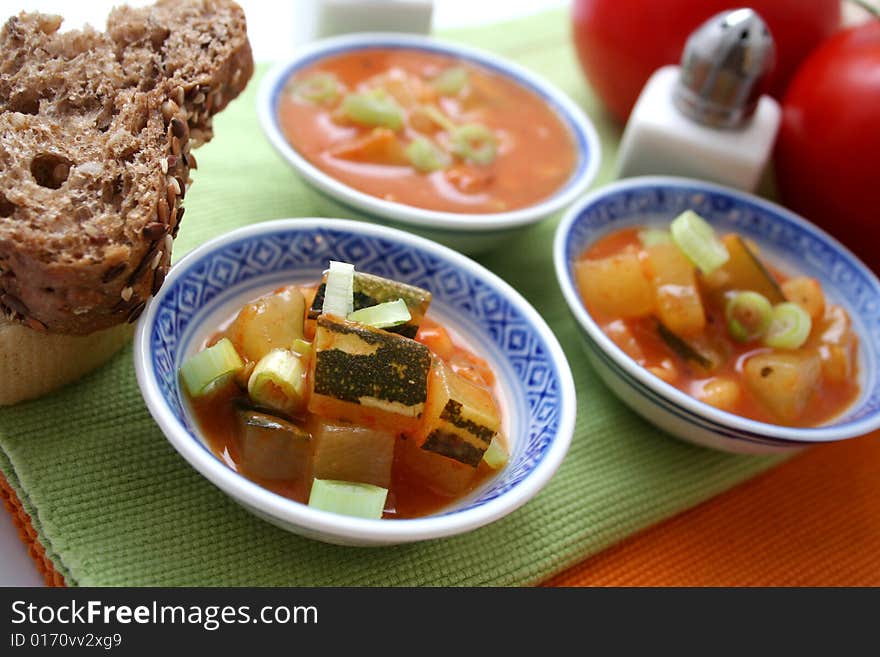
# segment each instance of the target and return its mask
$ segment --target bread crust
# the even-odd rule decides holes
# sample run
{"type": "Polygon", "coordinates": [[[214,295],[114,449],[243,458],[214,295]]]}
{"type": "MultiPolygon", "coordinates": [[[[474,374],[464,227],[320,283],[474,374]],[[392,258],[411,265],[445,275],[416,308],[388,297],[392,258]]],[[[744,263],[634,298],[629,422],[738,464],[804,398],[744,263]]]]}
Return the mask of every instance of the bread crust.
{"type": "Polygon", "coordinates": [[[190,149],[212,138],[211,117],[244,89],[254,70],[243,11],[230,0],[161,1],[143,9],[118,8],[109,16],[107,33],[85,30],[59,33],[60,17],[23,13],[8,20],[0,34],[0,315],[41,332],[84,335],[137,319],[147,299],[159,289],[170,266],[172,248],[183,214],[183,203],[195,161],[190,149]]]}

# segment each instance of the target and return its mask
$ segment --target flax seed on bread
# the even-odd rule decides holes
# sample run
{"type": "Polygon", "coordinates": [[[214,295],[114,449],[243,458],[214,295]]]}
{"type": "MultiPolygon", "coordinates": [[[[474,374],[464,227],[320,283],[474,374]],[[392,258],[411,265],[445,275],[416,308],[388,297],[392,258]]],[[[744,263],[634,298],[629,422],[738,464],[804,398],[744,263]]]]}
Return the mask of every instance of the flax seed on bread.
{"type": "MultiPolygon", "coordinates": [[[[109,15],[106,33],[89,28],[60,33],[61,17],[22,13],[9,19],[0,32],[0,318],[51,334],[87,335],[136,320],[148,298],[160,288],[168,268],[195,159],[190,150],[212,138],[212,117],[243,90],[254,70],[243,11],[231,0],[160,0],[155,5],[137,9],[119,7],[109,15]]],[[[6,377],[0,360],[0,383],[6,377]]],[[[10,347],[0,340],[0,351],[10,347]]]]}

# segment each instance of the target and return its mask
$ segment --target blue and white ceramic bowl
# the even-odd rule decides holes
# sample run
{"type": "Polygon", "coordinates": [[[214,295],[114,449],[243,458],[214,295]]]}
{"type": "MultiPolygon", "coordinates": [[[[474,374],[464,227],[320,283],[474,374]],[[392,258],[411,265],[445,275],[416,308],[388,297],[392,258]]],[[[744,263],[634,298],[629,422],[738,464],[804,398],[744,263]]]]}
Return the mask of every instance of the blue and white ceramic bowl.
{"type": "Polygon", "coordinates": [[[476,263],[444,247],[394,229],[353,221],[318,218],[280,220],[248,226],[206,243],[175,264],[158,295],[152,299],[138,325],[135,341],[135,362],[138,381],[150,412],[173,446],[194,468],[250,511],[280,527],[305,536],[329,542],[354,545],[382,545],[436,538],[461,533],[492,522],[522,505],[546,484],[565,456],[572,436],[575,414],[575,393],[569,365],[554,335],[531,305],[506,283],[476,263]],[[497,376],[499,401],[511,447],[511,460],[503,470],[462,501],[430,517],[402,520],[365,520],[317,510],[270,492],[228,468],[204,443],[180,388],[177,369],[220,324],[248,301],[285,283],[306,283],[318,280],[331,259],[352,262],[357,269],[423,287],[434,293],[429,315],[450,328],[454,334],[488,361],[497,376]]]}
{"type": "Polygon", "coordinates": [[[565,94],[538,76],[517,65],[486,52],[417,35],[364,33],[324,39],[307,46],[291,59],[278,64],[263,78],[258,95],[258,113],[261,125],[270,142],[287,161],[314,187],[341,202],[383,220],[390,225],[405,228],[466,253],[478,253],[491,249],[517,230],[540,221],[565,207],[587,190],[597,173],[600,161],[600,145],[593,125],[578,106],[565,94]],[[474,214],[434,211],[381,199],[354,189],[320,170],[305,159],[286,140],[278,122],[278,101],[287,81],[296,72],[328,56],[370,48],[413,49],[455,57],[509,78],[543,98],[569,129],[578,154],[577,163],[568,181],[550,197],[531,206],[502,213],[474,214]]]}
{"type": "Polygon", "coordinates": [[[647,177],[629,179],[601,188],[571,208],[558,227],[554,245],[554,262],[560,286],[572,313],[582,329],[587,356],[607,385],[626,403],[650,421],[674,435],[691,442],[731,452],[759,454],[790,451],[818,443],[845,439],[862,435],[880,427],[880,282],[854,255],[825,232],[787,210],[752,195],[705,182],[674,178],[647,177]],[[859,381],[862,393],[856,402],[840,416],[823,426],[812,428],[792,428],[754,421],[722,411],[696,400],[654,376],[633,361],[605,335],[583,306],[575,283],[572,263],[595,241],[610,232],[632,225],[666,224],[686,208],[695,210],[721,232],[737,232],[755,241],[767,259],[783,273],[800,273],[817,279],[832,302],[845,307],[859,336],[859,381]]]}

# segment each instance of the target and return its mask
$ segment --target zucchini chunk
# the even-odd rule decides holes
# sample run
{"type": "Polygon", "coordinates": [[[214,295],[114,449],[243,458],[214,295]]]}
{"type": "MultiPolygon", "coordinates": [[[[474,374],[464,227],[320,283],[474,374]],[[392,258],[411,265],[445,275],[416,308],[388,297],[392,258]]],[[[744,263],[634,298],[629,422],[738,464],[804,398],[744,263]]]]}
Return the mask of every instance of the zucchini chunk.
{"type": "Polygon", "coordinates": [[[439,359],[434,359],[429,386],[429,397],[422,426],[416,438],[422,449],[437,453],[473,467],[477,466],[500,428],[500,414],[489,390],[456,374],[439,359]]]}
{"type": "Polygon", "coordinates": [[[716,305],[723,307],[725,294],[732,291],[754,291],[764,296],[774,305],[787,300],[778,282],[738,234],[730,234],[723,237],[722,241],[730,255],[728,261],[710,274],[701,275],[700,281],[704,289],[716,305]]]}
{"type": "Polygon", "coordinates": [[[291,480],[304,477],[309,473],[312,459],[312,439],[309,432],[288,421],[249,409],[241,409],[238,413],[240,428],[239,436],[240,462],[243,471],[251,475],[272,480],[291,480]]]}
{"type": "Polygon", "coordinates": [[[658,321],[656,325],[659,336],[668,347],[691,366],[695,368],[701,373],[705,374],[713,372],[723,364],[726,357],[699,337],[688,340],[682,338],[674,333],[662,323],[658,321]]]}
{"type": "Polygon", "coordinates": [[[749,389],[773,415],[784,422],[792,422],[802,414],[814,393],[821,377],[822,367],[819,357],[812,351],[807,352],[776,352],[757,354],[746,361],[743,370],[744,378],[749,389]]]}
{"type": "Polygon", "coordinates": [[[466,492],[472,485],[477,476],[478,469],[437,453],[421,449],[414,439],[403,437],[397,441],[395,468],[400,464],[407,471],[411,473],[416,477],[430,490],[438,494],[449,497],[460,495],[466,492]]]}
{"type": "Polygon", "coordinates": [[[396,436],[395,432],[378,430],[339,422],[333,422],[320,419],[312,429],[314,448],[314,476],[319,479],[341,480],[351,482],[356,482],[389,488],[391,481],[391,472],[396,436]]]}
{"type": "Polygon", "coordinates": [[[375,328],[321,314],[317,320],[314,344],[315,356],[313,360],[312,393],[308,406],[310,412],[329,418],[402,432],[416,429],[425,406],[428,376],[431,366],[431,355],[429,349],[416,341],[375,328]]]}
{"type": "MultiPolygon", "coordinates": [[[[425,315],[431,302],[432,296],[430,292],[421,288],[370,274],[356,271],[354,275],[353,287],[354,295],[354,311],[402,298],[408,307],[411,317],[407,323],[385,329],[385,330],[411,338],[415,337],[422,319],[425,315]]],[[[326,272],[307,315],[314,320],[321,314],[326,287],[326,272]]]]}

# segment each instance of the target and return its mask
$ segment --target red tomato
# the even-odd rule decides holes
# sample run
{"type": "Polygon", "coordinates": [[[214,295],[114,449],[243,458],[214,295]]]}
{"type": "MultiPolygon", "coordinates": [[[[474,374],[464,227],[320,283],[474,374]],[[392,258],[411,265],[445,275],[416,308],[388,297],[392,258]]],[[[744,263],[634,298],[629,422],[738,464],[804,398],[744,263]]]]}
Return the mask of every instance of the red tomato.
{"type": "Polygon", "coordinates": [[[776,147],[775,166],[781,200],[795,211],[825,228],[861,256],[870,267],[880,273],[880,18],[862,25],[841,31],[816,49],[797,72],[783,101],[782,123],[776,147]]]}
{"type": "Polygon", "coordinates": [[[752,0],[745,2],[730,0],[574,0],[572,15],[575,45],[583,70],[595,91],[618,120],[624,122],[650,75],[661,66],[678,63],[687,37],[702,23],[716,13],[741,6],[748,6],[756,10],[769,26],[777,45],[777,65],[771,81],[773,94],[779,97],[799,64],[810,51],[839,27],[841,16],[841,0],[752,0]]]}

